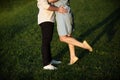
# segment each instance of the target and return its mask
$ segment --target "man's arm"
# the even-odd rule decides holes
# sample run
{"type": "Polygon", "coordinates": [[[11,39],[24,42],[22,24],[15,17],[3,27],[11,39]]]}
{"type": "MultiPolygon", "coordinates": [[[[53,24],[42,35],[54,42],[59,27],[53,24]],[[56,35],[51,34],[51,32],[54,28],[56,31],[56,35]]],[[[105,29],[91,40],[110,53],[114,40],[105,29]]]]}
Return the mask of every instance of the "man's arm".
{"type": "MultiPolygon", "coordinates": [[[[59,7],[57,7],[52,5],[47,9],[50,10],[55,11],[59,11],[59,7]]],[[[53,3],[59,1],[57,0],[47,0],[49,4],[50,3],[53,3]]]]}
{"type": "MultiPolygon", "coordinates": [[[[62,7],[57,7],[52,5],[47,9],[53,11],[57,11],[61,13],[66,13],[68,11],[61,6],[62,7]]],[[[58,1],[60,0],[48,0],[49,3],[53,3],[58,1]]]]}
{"type": "Polygon", "coordinates": [[[48,10],[55,11],[59,11],[59,7],[53,6],[55,5],[50,5],[48,8],[48,10]]]}
{"type": "Polygon", "coordinates": [[[58,7],[51,5],[50,5],[48,9],[49,10],[54,11],[58,11],[60,13],[67,13],[67,9],[65,9],[61,6],[62,7],[58,7]]]}
{"type": "Polygon", "coordinates": [[[68,11],[62,7],[57,7],[53,5],[48,4],[48,1],[46,0],[38,0],[37,6],[40,8],[41,6],[46,9],[52,11],[57,11],[61,13],[66,13],[68,11]]]}

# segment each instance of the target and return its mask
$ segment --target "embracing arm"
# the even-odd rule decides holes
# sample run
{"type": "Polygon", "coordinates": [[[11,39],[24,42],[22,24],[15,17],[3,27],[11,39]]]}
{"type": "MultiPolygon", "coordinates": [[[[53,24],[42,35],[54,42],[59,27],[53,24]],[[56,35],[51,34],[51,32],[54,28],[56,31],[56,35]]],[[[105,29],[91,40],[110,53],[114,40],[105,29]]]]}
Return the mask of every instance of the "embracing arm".
{"type": "MultiPolygon", "coordinates": [[[[59,11],[59,8],[55,6],[51,5],[48,9],[48,10],[59,11]]],[[[49,4],[50,3],[53,3],[59,1],[57,0],[47,0],[49,4]]]]}
{"type": "MultiPolygon", "coordinates": [[[[48,10],[57,11],[61,13],[67,13],[67,10],[62,7],[64,6],[57,7],[53,5],[50,5],[50,8],[49,6],[48,10]]],[[[60,0],[46,0],[50,3],[53,3],[58,1],[60,0]]]]}
{"type": "MultiPolygon", "coordinates": [[[[66,13],[68,11],[62,7],[57,7],[53,5],[48,4],[48,1],[46,0],[36,0],[38,1],[37,5],[39,9],[41,6],[45,9],[52,11],[57,11],[61,13],[66,13]]],[[[50,0],[53,2],[55,0],[50,0]]],[[[56,1],[57,1],[58,0],[56,0],[56,1]]]]}
{"type": "Polygon", "coordinates": [[[62,7],[58,7],[50,5],[48,9],[48,10],[60,12],[58,13],[67,13],[67,9],[63,9],[65,8],[61,6],[62,7]]]}
{"type": "Polygon", "coordinates": [[[48,7],[48,10],[53,11],[59,11],[59,8],[55,6],[51,5],[48,7]]]}

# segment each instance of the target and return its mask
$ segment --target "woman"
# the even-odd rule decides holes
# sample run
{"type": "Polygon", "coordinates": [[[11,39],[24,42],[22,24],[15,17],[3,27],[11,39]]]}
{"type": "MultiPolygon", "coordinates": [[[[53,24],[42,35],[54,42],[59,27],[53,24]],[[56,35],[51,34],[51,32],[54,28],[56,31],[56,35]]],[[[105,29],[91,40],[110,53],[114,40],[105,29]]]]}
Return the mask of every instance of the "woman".
{"type": "Polygon", "coordinates": [[[54,5],[58,7],[63,6],[68,10],[68,12],[63,14],[56,12],[55,13],[56,15],[57,29],[59,36],[60,41],[63,42],[67,43],[69,47],[70,55],[70,61],[69,65],[71,65],[75,63],[78,59],[78,58],[75,54],[75,46],[77,46],[81,48],[89,50],[91,53],[93,51],[92,47],[84,40],[83,42],[80,42],[75,39],[71,36],[72,30],[72,23],[73,25],[71,11],[69,5],[69,0],[48,0],[49,2],[54,4],[54,5]]]}

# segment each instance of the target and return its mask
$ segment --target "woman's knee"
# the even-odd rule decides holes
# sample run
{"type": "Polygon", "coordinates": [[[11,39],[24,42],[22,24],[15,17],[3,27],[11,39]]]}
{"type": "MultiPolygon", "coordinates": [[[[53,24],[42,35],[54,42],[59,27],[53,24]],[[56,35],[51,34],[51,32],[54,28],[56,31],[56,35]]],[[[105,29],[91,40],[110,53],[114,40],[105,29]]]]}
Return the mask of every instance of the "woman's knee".
{"type": "Polygon", "coordinates": [[[60,38],[59,38],[61,42],[65,42],[67,40],[67,36],[60,36],[60,38]]]}

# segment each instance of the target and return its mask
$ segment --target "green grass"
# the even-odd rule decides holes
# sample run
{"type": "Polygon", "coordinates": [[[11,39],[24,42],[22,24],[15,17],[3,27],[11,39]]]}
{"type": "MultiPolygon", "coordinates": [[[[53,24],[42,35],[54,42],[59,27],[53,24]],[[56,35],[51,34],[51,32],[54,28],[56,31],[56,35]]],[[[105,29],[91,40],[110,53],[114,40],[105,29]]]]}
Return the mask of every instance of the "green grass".
{"type": "Polygon", "coordinates": [[[36,0],[23,0],[19,1],[15,0],[9,1],[11,0],[2,0],[0,4],[0,59],[0,80],[119,80],[120,72],[120,56],[119,52],[120,48],[120,7],[119,5],[120,1],[118,0],[79,0],[71,0],[71,7],[74,14],[75,20],[75,31],[73,34],[74,37],[80,41],[85,39],[93,46],[94,50],[90,55],[87,51],[86,51],[80,48],[76,47],[76,55],[80,58],[78,62],[71,66],[67,65],[69,61],[69,52],[68,47],[66,44],[62,43],[59,41],[57,32],[55,26],[54,33],[54,34],[51,47],[52,53],[53,58],[57,59],[62,60],[62,64],[58,65],[57,64],[58,70],[54,71],[44,71],[42,68],[42,62],[40,48],[41,50],[41,31],[38,25],[37,24],[37,18],[38,10],[36,4],[36,0]]]}

